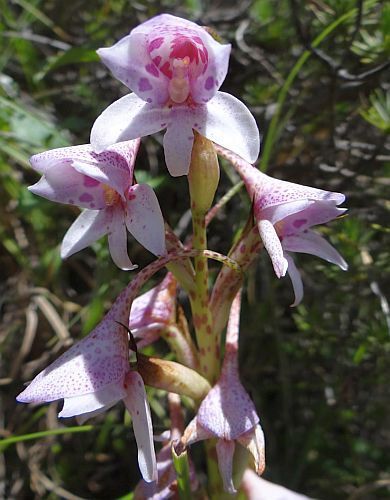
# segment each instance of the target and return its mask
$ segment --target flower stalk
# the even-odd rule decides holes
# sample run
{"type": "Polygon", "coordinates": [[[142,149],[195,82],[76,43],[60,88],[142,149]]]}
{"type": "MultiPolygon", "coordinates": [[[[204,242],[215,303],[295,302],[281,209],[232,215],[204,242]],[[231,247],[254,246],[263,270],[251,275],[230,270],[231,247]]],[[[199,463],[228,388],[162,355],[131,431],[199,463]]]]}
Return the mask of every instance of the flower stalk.
{"type": "MultiPolygon", "coordinates": [[[[212,142],[196,133],[192,153],[189,175],[188,174],[193,230],[193,239],[192,244],[194,249],[201,250],[207,250],[206,214],[212,203],[219,179],[219,168],[218,161],[212,142]]],[[[194,258],[196,294],[190,294],[190,298],[193,316],[193,320],[199,351],[200,369],[204,376],[212,383],[216,380],[219,370],[219,346],[216,338],[213,334],[211,313],[209,307],[209,292],[208,287],[209,275],[207,259],[202,255],[198,255],[194,258]]]]}

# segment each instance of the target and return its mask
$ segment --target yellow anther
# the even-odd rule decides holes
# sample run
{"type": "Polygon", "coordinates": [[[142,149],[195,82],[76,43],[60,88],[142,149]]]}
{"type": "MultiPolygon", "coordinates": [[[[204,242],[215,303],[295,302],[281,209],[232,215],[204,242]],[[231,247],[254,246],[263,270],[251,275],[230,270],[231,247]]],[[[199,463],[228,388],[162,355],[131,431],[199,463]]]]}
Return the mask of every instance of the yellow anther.
{"type": "Polygon", "coordinates": [[[103,183],[104,195],[104,199],[107,206],[112,206],[116,204],[120,199],[120,195],[112,188],[104,184],[103,183]]]}

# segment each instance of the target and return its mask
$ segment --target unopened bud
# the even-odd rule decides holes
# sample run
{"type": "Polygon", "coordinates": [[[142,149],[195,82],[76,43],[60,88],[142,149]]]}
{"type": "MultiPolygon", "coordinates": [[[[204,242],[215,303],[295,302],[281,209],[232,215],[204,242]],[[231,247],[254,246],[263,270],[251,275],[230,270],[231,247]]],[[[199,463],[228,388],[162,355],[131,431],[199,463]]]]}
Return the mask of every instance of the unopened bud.
{"type": "Polygon", "coordinates": [[[204,214],[208,211],[212,204],[219,180],[220,175],[217,155],[213,144],[211,141],[196,132],[192,152],[191,162],[188,177],[191,200],[191,208],[193,212],[204,214]]]}
{"type": "Polygon", "coordinates": [[[176,362],[161,359],[138,354],[137,369],[141,375],[146,385],[161,389],[178,394],[187,396],[197,401],[201,401],[207,395],[211,388],[209,382],[196,371],[176,362]]]}

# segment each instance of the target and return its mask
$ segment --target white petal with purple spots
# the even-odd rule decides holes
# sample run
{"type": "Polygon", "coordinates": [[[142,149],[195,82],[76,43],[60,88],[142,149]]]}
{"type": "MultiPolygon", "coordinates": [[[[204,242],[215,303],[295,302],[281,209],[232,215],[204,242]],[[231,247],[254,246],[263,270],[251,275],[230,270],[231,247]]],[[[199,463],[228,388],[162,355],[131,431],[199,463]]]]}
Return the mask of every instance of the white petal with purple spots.
{"type": "Polygon", "coordinates": [[[111,47],[107,48],[101,48],[97,52],[103,62],[111,71],[113,75],[139,96],[143,101],[157,105],[164,105],[168,99],[168,80],[166,76],[157,69],[149,55],[147,48],[147,36],[142,33],[135,33],[133,32],[111,47]]]}
{"type": "Polygon", "coordinates": [[[44,176],[34,185],[29,187],[30,192],[56,202],[76,205],[82,208],[95,209],[100,209],[105,207],[104,190],[102,184],[94,179],[76,171],[70,164],[66,164],[54,165],[46,171],[44,176]]]}
{"type": "Polygon", "coordinates": [[[170,110],[167,108],[156,108],[146,103],[134,93],[132,93],[121,98],[106,108],[99,117],[95,121],[91,131],[91,144],[95,151],[100,152],[117,142],[134,139],[155,133],[163,129],[167,126],[167,121],[170,110]]]}
{"type": "Polygon", "coordinates": [[[128,230],[146,249],[158,256],[166,255],[165,234],[164,221],[157,198],[152,188],[145,184],[136,184],[129,189],[126,209],[125,222],[128,230]]]}

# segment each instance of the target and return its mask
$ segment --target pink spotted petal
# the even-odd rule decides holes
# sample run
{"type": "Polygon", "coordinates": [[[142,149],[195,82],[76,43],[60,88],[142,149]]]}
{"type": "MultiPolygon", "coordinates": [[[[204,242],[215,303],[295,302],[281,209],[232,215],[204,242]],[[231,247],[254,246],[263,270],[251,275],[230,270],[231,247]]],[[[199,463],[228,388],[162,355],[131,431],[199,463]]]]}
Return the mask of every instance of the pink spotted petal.
{"type": "Polygon", "coordinates": [[[252,456],[256,473],[260,475],[262,474],[265,468],[265,440],[263,431],[259,423],[254,429],[243,435],[238,438],[238,442],[249,451],[252,456]]]}
{"type": "Polygon", "coordinates": [[[151,59],[147,49],[147,36],[143,33],[133,31],[111,47],[107,48],[101,48],[97,52],[103,62],[110,70],[116,78],[138,95],[140,99],[149,103],[157,105],[162,105],[166,103],[168,99],[168,80],[166,76],[159,71],[151,59]]]}
{"type": "Polygon", "coordinates": [[[144,384],[141,376],[136,371],[131,371],[126,375],[125,384],[127,396],[123,399],[125,404],[132,417],[134,432],[138,448],[138,462],[143,479],[147,482],[157,481],[157,470],[156,457],[154,448],[152,423],[149,405],[147,399],[144,384]]]}
{"type": "Polygon", "coordinates": [[[148,34],[156,28],[163,27],[171,27],[178,30],[181,28],[192,29],[195,27],[199,29],[203,29],[191,21],[186,19],[169,14],[165,14],[160,14],[151,18],[137,26],[132,30],[132,33],[141,33],[148,34]]]}
{"type": "Polygon", "coordinates": [[[255,162],[259,154],[260,146],[260,138],[256,122],[254,118],[246,106],[236,98],[229,94],[221,92],[217,92],[216,94],[206,105],[207,112],[204,120],[199,124],[198,131],[212,141],[221,146],[227,148],[246,160],[251,163],[255,162]]]}
{"type": "Polygon", "coordinates": [[[297,184],[272,178],[263,173],[259,172],[257,176],[257,186],[256,207],[258,211],[281,204],[301,200],[316,200],[326,202],[332,205],[338,205],[344,202],[345,196],[341,193],[327,191],[307,186],[297,184]]]}
{"type": "MultiPolygon", "coordinates": [[[[83,405],[83,410],[90,412],[94,406],[109,404],[110,399],[115,401],[121,393],[120,388],[128,368],[128,335],[126,330],[112,319],[106,316],[89,335],[74,345],[48,367],[37,375],[29,385],[17,398],[18,402],[31,403],[40,403],[77,397],[87,396],[86,400],[80,399],[79,403],[83,405]]],[[[63,416],[70,416],[75,406],[69,401],[65,404],[63,416]]],[[[122,321],[120,316],[117,321],[122,321]]]]}
{"type": "Polygon", "coordinates": [[[205,33],[204,39],[206,48],[214,56],[209,58],[209,63],[205,72],[198,77],[193,83],[191,93],[193,100],[198,103],[205,103],[215,96],[215,95],[225,79],[227,73],[231,48],[231,44],[226,44],[222,45],[215,40],[206,32],[205,33]]]}
{"type": "Polygon", "coordinates": [[[77,252],[89,246],[108,232],[112,219],[112,213],[108,210],[84,210],[74,222],[68,230],[64,237],[61,247],[61,258],[65,259],[77,252]]]}
{"type": "MultiPolygon", "coordinates": [[[[333,202],[313,201],[307,208],[300,212],[285,217],[283,221],[283,234],[290,235],[302,232],[315,225],[326,223],[338,217],[344,213],[347,209],[337,208],[333,202]]],[[[300,202],[292,202],[296,204],[300,202]]]]}
{"type": "Polygon", "coordinates": [[[89,159],[92,151],[90,144],[85,144],[83,145],[66,147],[49,150],[32,156],[30,162],[33,169],[43,174],[54,165],[68,164],[72,159],[79,159],[83,157],[89,159]]]}
{"type": "Polygon", "coordinates": [[[125,96],[116,101],[105,109],[95,121],[91,131],[90,141],[93,148],[96,152],[100,152],[104,150],[115,143],[149,135],[158,132],[166,127],[170,110],[167,108],[156,108],[140,99],[134,92],[125,96]]]}
{"type": "Polygon", "coordinates": [[[239,380],[237,360],[236,353],[226,352],[221,376],[218,382],[210,391],[199,407],[197,418],[197,424],[210,432],[216,437],[227,440],[233,440],[252,429],[259,421],[259,419],[252,401],[239,380]]]}
{"type": "MultiPolygon", "coordinates": [[[[257,220],[266,219],[270,221],[274,225],[280,221],[284,221],[277,230],[279,237],[289,232],[290,226],[285,224],[285,219],[289,217],[295,220],[300,220],[305,219],[304,211],[316,202],[307,199],[303,199],[284,203],[267,208],[262,210],[258,210],[258,205],[255,201],[254,209],[254,213],[257,220]]],[[[293,229],[297,231],[299,226],[298,226],[293,229]]],[[[302,222],[298,223],[302,225],[302,222]]]]}
{"type": "MultiPolygon", "coordinates": [[[[105,387],[98,391],[89,394],[78,396],[74,396],[69,398],[65,398],[63,407],[58,416],[61,417],[69,417],[93,413],[94,415],[89,415],[89,417],[93,416],[101,412],[112,406],[117,402],[125,397],[125,392],[122,383],[114,382],[114,383],[105,387]]],[[[84,421],[87,419],[81,419],[84,421]]]]}
{"type": "Polygon", "coordinates": [[[97,181],[78,172],[68,163],[61,163],[58,165],[54,165],[47,169],[44,176],[34,185],[29,187],[30,192],[56,202],[76,205],[82,208],[93,209],[101,209],[105,207],[104,191],[102,185],[97,181]]]}
{"type": "Polygon", "coordinates": [[[345,196],[341,193],[326,191],[273,178],[261,172],[249,163],[238,156],[233,152],[229,150],[229,146],[221,147],[217,146],[217,152],[231,162],[244,181],[251,199],[255,201],[256,205],[255,209],[259,217],[271,219],[269,216],[263,215],[263,211],[281,204],[307,200],[310,201],[321,201],[325,203],[329,206],[339,205],[345,200],[345,196]]]}
{"type": "MultiPolygon", "coordinates": [[[[197,47],[203,53],[197,52],[199,66],[195,69],[195,73],[191,71],[191,97],[197,103],[204,103],[213,97],[226,77],[231,46],[220,44],[202,27],[190,21],[166,14],[162,14],[140,25],[133,30],[131,36],[144,35],[151,50],[150,54],[154,65],[153,71],[149,68],[149,72],[155,73],[155,68],[161,70],[164,65],[168,63],[171,69],[170,55],[174,40],[178,37],[185,37],[197,47]],[[151,47],[157,42],[156,49],[151,47]]],[[[140,37],[137,40],[140,45],[144,43],[140,37]]],[[[160,75],[165,72],[158,71],[160,75]]]]}
{"type": "Polygon", "coordinates": [[[283,249],[290,251],[311,254],[337,265],[343,270],[348,270],[348,265],[336,249],[330,244],[320,235],[310,230],[304,232],[299,234],[286,237],[283,241],[283,249]]]}
{"type": "Polygon", "coordinates": [[[157,198],[152,188],[145,184],[136,184],[129,189],[125,220],[128,231],[148,250],[155,255],[160,256],[166,254],[164,221],[157,198]]]}
{"type": "Polygon", "coordinates": [[[270,257],[276,274],[278,278],[285,276],[287,270],[288,264],[283,252],[283,248],[278,235],[273,225],[270,221],[266,220],[260,220],[257,225],[259,230],[260,236],[267,251],[270,257]]]}
{"type": "Polygon", "coordinates": [[[134,165],[140,142],[140,138],[135,140],[127,141],[112,145],[109,149],[100,153],[91,152],[90,159],[84,158],[74,159],[72,165],[76,170],[92,178],[113,189],[123,196],[126,188],[132,184],[134,165]]]}
{"type": "Polygon", "coordinates": [[[147,328],[151,325],[163,325],[167,326],[175,320],[176,312],[176,294],[177,282],[172,274],[169,272],[161,283],[135,299],[132,304],[129,321],[129,327],[132,333],[136,335],[137,330],[147,328]]]}
{"type": "Polygon", "coordinates": [[[127,247],[127,233],[126,229],[124,212],[123,207],[119,206],[117,207],[112,207],[112,219],[108,233],[108,240],[111,257],[115,264],[122,270],[134,270],[139,266],[132,264],[128,256],[127,247]]]}
{"type": "Polygon", "coordinates": [[[257,476],[256,473],[249,469],[247,469],[244,473],[241,485],[241,489],[246,496],[247,500],[309,500],[309,497],[302,495],[277,484],[271,482],[257,476]]]}
{"type": "MultiPolygon", "coordinates": [[[[85,191],[92,195],[98,190],[103,191],[99,183],[106,184],[122,194],[127,186],[131,185],[135,158],[139,147],[140,139],[114,145],[108,150],[98,154],[94,152],[90,144],[56,149],[35,155],[30,160],[32,167],[36,170],[47,175],[47,179],[54,188],[67,189],[67,184],[75,186],[76,192],[69,191],[64,200],[53,198],[53,194],[49,199],[68,203],[73,200],[71,204],[75,204],[88,208],[92,208],[83,200],[79,200],[77,194],[81,195],[85,191]],[[74,167],[73,173],[70,167],[74,167]]],[[[96,205],[95,208],[101,208],[96,205]]]]}
{"type": "Polygon", "coordinates": [[[292,257],[286,252],[285,256],[288,263],[288,274],[291,280],[293,286],[294,296],[294,301],[291,305],[291,307],[297,306],[302,301],[304,293],[303,288],[303,284],[300,272],[298,270],[292,257]]]}
{"type": "Polygon", "coordinates": [[[172,176],[176,176],[187,175],[189,168],[194,137],[192,128],[196,122],[196,117],[198,113],[192,113],[190,109],[185,106],[179,106],[171,110],[169,125],[163,139],[164,151],[166,164],[169,171],[172,176]]]}
{"type": "Polygon", "coordinates": [[[229,441],[221,439],[217,443],[216,448],[218,463],[219,470],[222,478],[224,490],[229,493],[232,494],[236,493],[237,491],[234,486],[232,478],[233,468],[233,458],[235,447],[234,441],[229,441]]]}

